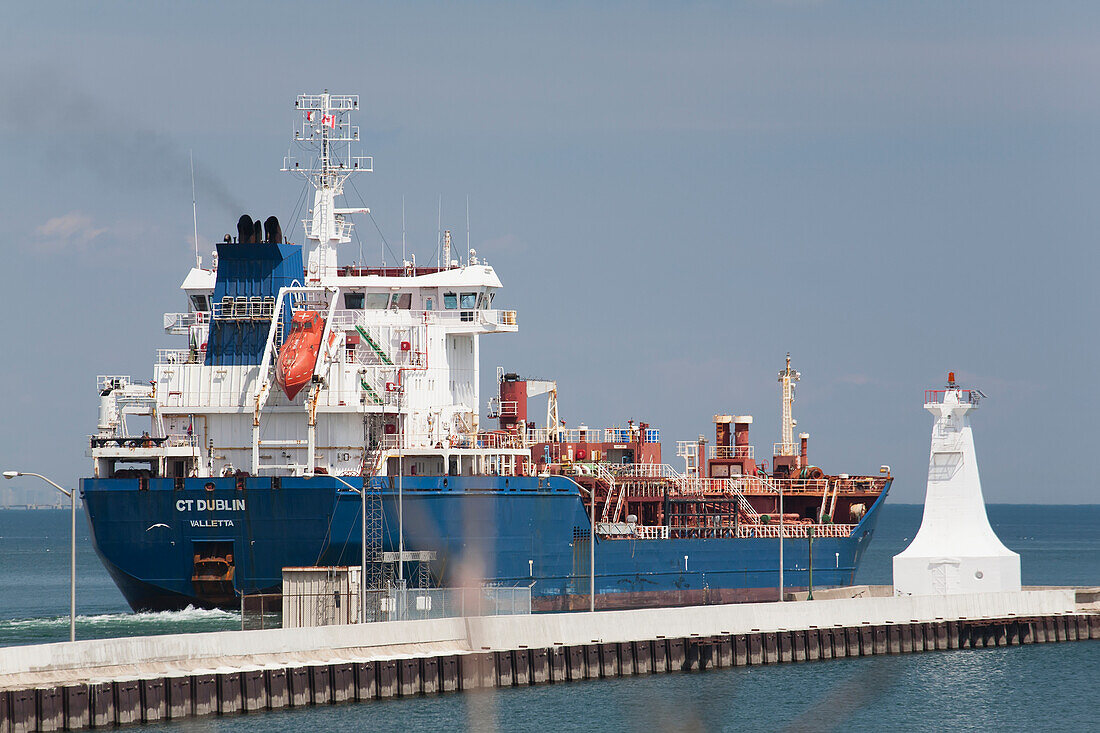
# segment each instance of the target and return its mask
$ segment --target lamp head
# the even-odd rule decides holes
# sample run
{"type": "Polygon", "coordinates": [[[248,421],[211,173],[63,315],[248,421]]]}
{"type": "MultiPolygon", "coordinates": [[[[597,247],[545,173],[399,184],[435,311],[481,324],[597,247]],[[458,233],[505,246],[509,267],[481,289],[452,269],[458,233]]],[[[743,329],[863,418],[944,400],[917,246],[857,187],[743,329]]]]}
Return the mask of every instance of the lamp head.
{"type": "Polygon", "coordinates": [[[11,479],[21,475],[19,471],[4,471],[3,474],[4,478],[11,479]]]}

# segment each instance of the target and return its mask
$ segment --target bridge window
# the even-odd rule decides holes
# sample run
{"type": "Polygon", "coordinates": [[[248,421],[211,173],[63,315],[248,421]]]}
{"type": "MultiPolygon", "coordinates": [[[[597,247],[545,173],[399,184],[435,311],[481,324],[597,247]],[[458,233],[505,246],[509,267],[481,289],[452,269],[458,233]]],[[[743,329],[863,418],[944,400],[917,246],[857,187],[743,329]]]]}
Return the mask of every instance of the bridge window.
{"type": "Polygon", "coordinates": [[[391,295],[390,306],[391,309],[411,309],[411,293],[395,293],[391,295]]]}
{"type": "Polygon", "coordinates": [[[208,311],[209,307],[207,295],[203,294],[190,295],[194,311],[208,311]]]}
{"type": "Polygon", "coordinates": [[[376,310],[377,309],[385,309],[389,301],[389,293],[367,293],[366,296],[365,303],[366,309],[376,310]]]}
{"type": "Polygon", "coordinates": [[[344,294],[345,306],[346,309],[363,309],[365,297],[364,293],[359,293],[349,292],[344,294]]]}
{"type": "Polygon", "coordinates": [[[477,305],[477,293],[461,293],[461,309],[474,309],[477,305]]]}
{"type": "Polygon", "coordinates": [[[456,309],[458,304],[457,297],[456,293],[444,293],[444,305],[445,309],[456,309]]]}

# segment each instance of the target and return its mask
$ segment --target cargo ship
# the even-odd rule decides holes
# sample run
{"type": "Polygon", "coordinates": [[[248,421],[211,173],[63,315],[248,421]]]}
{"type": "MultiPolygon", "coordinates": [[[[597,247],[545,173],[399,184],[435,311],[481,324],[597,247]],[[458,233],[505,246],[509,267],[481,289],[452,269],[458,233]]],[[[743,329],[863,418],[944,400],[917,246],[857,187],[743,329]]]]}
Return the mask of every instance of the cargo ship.
{"type": "Polygon", "coordinates": [[[274,215],[261,222],[244,214],[204,265],[200,257],[181,283],[187,311],[164,314],[164,331],[187,342],[158,352],[151,382],[115,374],[98,377],[99,419],[87,448],[93,471],[80,485],[96,551],[132,608],[145,611],[203,607],[237,608],[242,596],[279,592],[283,567],[363,565],[371,589],[411,583],[437,588],[529,587],[534,611],[774,600],[783,591],[851,584],[892,481],[888,467],[864,476],[826,472],[809,462],[808,434],[795,435],[792,408],[798,375],[788,358],[778,377],[783,428],[767,459],[749,441],[751,415],[715,414],[712,435],[663,447],[658,429],[642,421],[602,428],[566,427],[558,415],[557,382],[497,370],[497,388],[481,417],[479,338],[518,331],[517,313],[500,307],[502,281],[473,248],[459,253],[449,232],[441,232],[434,263],[339,264],[339,250],[352,241],[353,219],[370,208],[340,206],[348,179],[373,170],[373,159],[357,154],[359,97],[326,93],[297,96],[294,143],[309,156],[285,158],[282,170],[300,176],[314,196],[302,222],[304,244],[291,244],[274,215]],[[545,401],[546,419],[530,420],[545,401]]]}

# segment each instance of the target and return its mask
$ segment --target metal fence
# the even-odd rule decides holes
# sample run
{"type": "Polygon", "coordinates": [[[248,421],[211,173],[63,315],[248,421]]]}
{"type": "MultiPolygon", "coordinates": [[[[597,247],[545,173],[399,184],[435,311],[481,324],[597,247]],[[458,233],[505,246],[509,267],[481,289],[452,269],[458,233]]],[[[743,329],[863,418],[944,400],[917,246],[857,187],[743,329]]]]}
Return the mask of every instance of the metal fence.
{"type": "Polygon", "coordinates": [[[251,630],[275,628],[282,628],[283,608],[282,594],[254,594],[252,595],[242,595],[240,599],[241,625],[241,630],[251,630]]]}
{"type": "MultiPolygon", "coordinates": [[[[448,618],[452,617],[531,614],[531,588],[521,587],[451,588],[396,588],[366,590],[365,622],[448,618]]],[[[352,586],[324,593],[295,593],[284,591],[283,596],[277,596],[281,605],[281,622],[286,627],[307,627],[360,623],[359,588],[352,586]]],[[[242,628],[245,628],[245,612],[242,604],[242,628]]],[[[249,623],[255,624],[256,613],[251,613],[249,623]]],[[[259,613],[260,623],[267,617],[259,613]]],[[[252,624],[246,628],[263,628],[252,624]]]]}

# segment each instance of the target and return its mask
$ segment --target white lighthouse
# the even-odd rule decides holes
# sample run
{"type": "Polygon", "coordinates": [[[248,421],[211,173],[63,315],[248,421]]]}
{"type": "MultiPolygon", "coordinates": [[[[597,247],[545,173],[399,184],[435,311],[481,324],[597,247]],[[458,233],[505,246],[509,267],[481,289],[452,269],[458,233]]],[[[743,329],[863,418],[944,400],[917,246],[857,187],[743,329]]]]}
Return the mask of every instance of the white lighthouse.
{"type": "Polygon", "coordinates": [[[1017,591],[1021,589],[1020,557],[1001,543],[989,523],[982,494],[969,414],[984,396],[979,390],[960,389],[951,372],[945,390],[927,390],[924,407],[934,415],[925,505],[921,526],[912,543],[893,559],[894,595],[919,595],[1017,591]]]}

